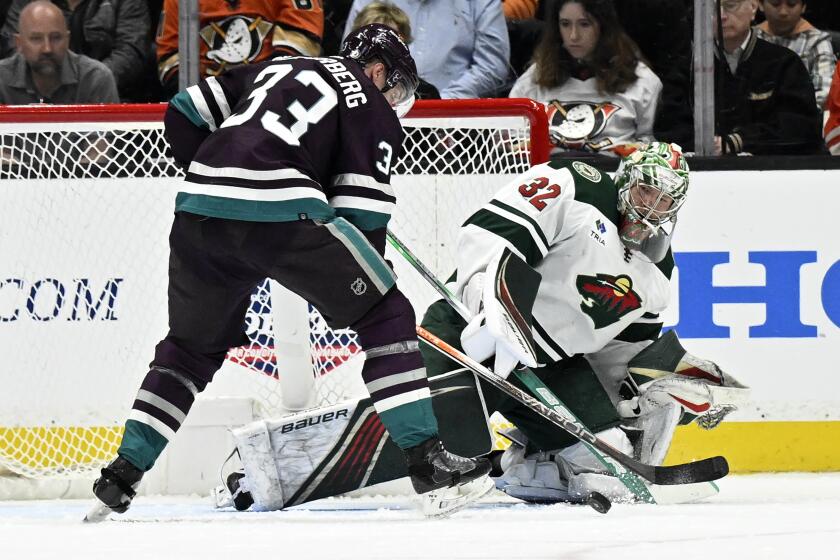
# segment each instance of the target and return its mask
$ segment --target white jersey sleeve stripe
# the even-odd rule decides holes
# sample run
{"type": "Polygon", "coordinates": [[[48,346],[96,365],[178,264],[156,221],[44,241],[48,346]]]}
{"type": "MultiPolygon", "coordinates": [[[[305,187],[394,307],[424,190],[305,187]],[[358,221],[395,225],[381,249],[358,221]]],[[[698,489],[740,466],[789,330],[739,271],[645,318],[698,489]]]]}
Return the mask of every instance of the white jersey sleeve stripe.
{"type": "Polygon", "coordinates": [[[377,182],[373,177],[366,175],[350,173],[335,175],[332,180],[332,186],[353,186],[373,189],[382,192],[391,196],[396,196],[392,186],[386,183],[377,182]]]}
{"type": "Polygon", "coordinates": [[[326,198],[322,191],[313,187],[290,187],[274,189],[256,189],[226,185],[195,183],[185,180],[180,186],[178,190],[182,193],[212,196],[244,200],[270,202],[287,201],[304,198],[315,198],[327,204],[326,198]]]}
{"type": "Polygon", "coordinates": [[[194,160],[190,165],[188,172],[192,174],[209,177],[220,178],[228,178],[243,179],[257,181],[272,181],[286,179],[303,179],[315,182],[312,178],[301,172],[296,169],[289,168],[272,170],[256,170],[237,167],[212,167],[194,160]]]}
{"type": "Polygon", "coordinates": [[[229,105],[223,89],[216,78],[217,77],[211,76],[206,79],[206,82],[212,93],[216,104],[218,107],[222,117],[222,120],[227,119],[231,113],[229,105]]]}
{"type": "Polygon", "coordinates": [[[186,90],[192,101],[200,117],[207,123],[210,130],[214,132],[217,128],[217,124],[213,117],[203,94],[197,85],[195,85],[190,87],[186,90]]]}
{"type": "Polygon", "coordinates": [[[395,203],[393,202],[376,200],[367,198],[350,196],[337,196],[329,199],[329,204],[334,208],[352,208],[362,210],[388,214],[392,214],[395,208],[395,203]]]}

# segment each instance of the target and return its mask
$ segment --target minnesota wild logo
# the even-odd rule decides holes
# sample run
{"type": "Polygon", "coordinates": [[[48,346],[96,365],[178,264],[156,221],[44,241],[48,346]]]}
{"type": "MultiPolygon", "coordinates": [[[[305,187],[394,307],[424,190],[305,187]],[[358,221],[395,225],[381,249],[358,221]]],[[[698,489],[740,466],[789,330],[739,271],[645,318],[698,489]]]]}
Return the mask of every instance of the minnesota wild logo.
{"type": "Polygon", "coordinates": [[[632,288],[632,279],[626,275],[614,276],[600,273],[595,276],[579,275],[576,280],[576,286],[582,297],[580,306],[583,312],[592,318],[596,328],[603,328],[616,322],[625,315],[640,308],[642,302],[640,297],[632,288]]]}

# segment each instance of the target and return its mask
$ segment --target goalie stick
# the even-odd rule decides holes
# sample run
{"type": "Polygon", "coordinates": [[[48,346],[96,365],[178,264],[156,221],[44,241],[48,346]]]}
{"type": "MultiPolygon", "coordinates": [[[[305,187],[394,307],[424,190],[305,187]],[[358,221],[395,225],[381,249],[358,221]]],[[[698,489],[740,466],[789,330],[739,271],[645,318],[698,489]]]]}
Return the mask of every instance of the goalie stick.
{"type": "MultiPolygon", "coordinates": [[[[529,369],[515,370],[517,376],[540,400],[533,397],[420,326],[416,329],[419,337],[434,348],[471,370],[489,383],[542,416],[592,448],[596,449],[620,465],[623,470],[597,454],[595,455],[635,494],[646,501],[654,501],[647,488],[634,476],[627,474],[634,473],[657,485],[685,484],[717,480],[728,474],[728,463],[724,457],[718,456],[680,465],[666,466],[653,466],[638,461],[599,439],[581,424],[553,393],[529,369]]],[[[444,298],[466,321],[470,319],[469,311],[413,254],[392,232],[388,231],[387,236],[390,243],[444,298]]]]}

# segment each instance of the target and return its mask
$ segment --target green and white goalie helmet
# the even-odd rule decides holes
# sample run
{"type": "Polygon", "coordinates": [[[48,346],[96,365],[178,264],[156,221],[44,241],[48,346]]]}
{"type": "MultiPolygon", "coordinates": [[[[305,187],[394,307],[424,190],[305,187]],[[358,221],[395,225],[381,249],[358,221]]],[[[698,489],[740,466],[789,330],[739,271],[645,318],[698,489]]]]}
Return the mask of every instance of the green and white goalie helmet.
{"type": "Polygon", "coordinates": [[[615,182],[618,188],[618,208],[623,217],[620,233],[622,240],[628,248],[642,253],[653,262],[659,262],[666,254],[669,247],[678,212],[686,198],[689,180],[689,169],[680,147],[675,143],[653,142],[643,146],[623,159],[615,175],[615,182]]]}

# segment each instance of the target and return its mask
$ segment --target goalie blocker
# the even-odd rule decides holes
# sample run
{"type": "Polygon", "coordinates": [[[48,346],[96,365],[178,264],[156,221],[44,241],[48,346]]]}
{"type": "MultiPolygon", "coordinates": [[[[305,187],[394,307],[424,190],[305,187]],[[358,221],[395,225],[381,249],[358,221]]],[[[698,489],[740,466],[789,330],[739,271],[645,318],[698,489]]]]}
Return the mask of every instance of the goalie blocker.
{"type": "MultiPolygon", "coordinates": [[[[308,410],[276,419],[261,420],[232,431],[244,472],[244,479],[235,475],[228,478],[230,484],[216,489],[216,506],[223,507],[235,504],[238,510],[250,507],[262,511],[276,510],[402,478],[408,475],[404,455],[388,436],[374,409],[372,399],[364,399],[308,410]]],[[[433,406],[440,422],[441,436],[451,451],[465,457],[475,457],[489,453],[493,443],[484,402],[472,373],[458,371],[429,379],[433,406]]]]}

